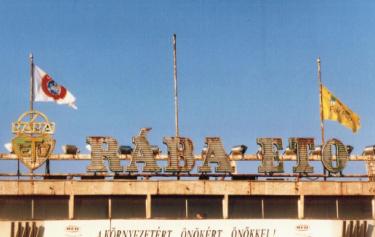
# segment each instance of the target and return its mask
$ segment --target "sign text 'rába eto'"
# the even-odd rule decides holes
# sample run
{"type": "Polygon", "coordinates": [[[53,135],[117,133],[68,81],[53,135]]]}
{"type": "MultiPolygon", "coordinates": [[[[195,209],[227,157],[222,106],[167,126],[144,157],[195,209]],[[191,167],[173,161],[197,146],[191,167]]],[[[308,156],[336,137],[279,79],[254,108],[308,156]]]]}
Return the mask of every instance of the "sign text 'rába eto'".
{"type": "MultiPolygon", "coordinates": [[[[86,142],[91,146],[91,162],[87,169],[88,172],[107,172],[107,167],[103,164],[106,158],[109,162],[109,170],[113,172],[161,172],[162,168],[157,164],[153,150],[147,139],[145,131],[141,131],[140,135],[133,137],[134,148],[132,149],[130,163],[124,167],[120,165],[117,140],[111,137],[88,137],[86,142]],[[136,163],[144,163],[143,169],[139,170],[136,163]]],[[[193,153],[193,143],[190,138],[180,137],[163,137],[163,143],[167,146],[168,152],[168,165],[164,168],[164,172],[191,172],[195,166],[195,161],[193,153]]],[[[202,154],[202,165],[197,167],[199,173],[208,173],[212,172],[212,168],[209,163],[216,163],[215,172],[220,173],[230,173],[234,171],[229,158],[219,137],[205,137],[206,148],[202,154]]],[[[281,138],[258,138],[257,143],[262,150],[258,153],[262,161],[258,169],[258,173],[280,173],[284,172],[283,164],[279,158],[279,153],[283,148],[281,138]]],[[[336,139],[331,139],[323,146],[322,153],[322,163],[327,170],[333,173],[341,172],[344,169],[349,156],[346,146],[340,141],[336,139]],[[333,159],[334,155],[333,149],[336,149],[335,153],[336,163],[333,159]]],[[[297,165],[293,167],[293,173],[309,173],[313,172],[313,167],[309,165],[308,159],[308,155],[314,148],[314,138],[289,138],[289,147],[296,155],[297,165]]]]}
{"type": "MultiPolygon", "coordinates": [[[[155,173],[162,172],[162,168],[157,163],[155,159],[156,155],[148,141],[147,134],[150,129],[141,129],[140,134],[133,137],[132,142],[134,146],[127,151],[131,155],[129,164],[124,167],[120,165],[119,148],[118,142],[115,138],[104,136],[89,136],[86,141],[91,147],[91,161],[87,168],[87,172],[107,172],[109,170],[116,173],[123,172],[148,172],[155,173]],[[137,163],[144,163],[142,170],[139,170],[137,163]],[[104,166],[104,160],[108,160],[109,167],[104,166]]],[[[21,115],[16,122],[12,123],[12,131],[15,135],[12,141],[12,148],[18,159],[30,169],[35,169],[39,167],[47,160],[54,150],[55,145],[55,141],[52,136],[55,129],[55,124],[49,121],[45,115],[37,111],[30,111],[21,115]]],[[[163,143],[167,146],[168,152],[168,163],[163,172],[177,173],[190,172],[195,168],[195,161],[193,151],[193,143],[190,138],[182,137],[163,137],[163,143]]],[[[202,153],[202,161],[201,165],[197,167],[198,173],[208,173],[212,172],[211,163],[217,163],[214,172],[221,173],[231,173],[235,170],[231,164],[229,155],[227,154],[219,137],[206,137],[205,140],[206,147],[202,153]]],[[[279,160],[279,154],[283,149],[282,138],[257,138],[256,142],[261,147],[258,153],[261,163],[258,169],[258,173],[280,173],[284,172],[283,162],[279,160]]],[[[336,139],[331,139],[324,144],[320,153],[323,165],[329,172],[338,173],[343,170],[349,157],[349,153],[346,146],[340,141],[336,139]]],[[[293,168],[293,173],[312,173],[314,169],[309,163],[309,153],[314,150],[314,138],[299,138],[289,138],[288,148],[296,155],[296,164],[293,168]]]]}

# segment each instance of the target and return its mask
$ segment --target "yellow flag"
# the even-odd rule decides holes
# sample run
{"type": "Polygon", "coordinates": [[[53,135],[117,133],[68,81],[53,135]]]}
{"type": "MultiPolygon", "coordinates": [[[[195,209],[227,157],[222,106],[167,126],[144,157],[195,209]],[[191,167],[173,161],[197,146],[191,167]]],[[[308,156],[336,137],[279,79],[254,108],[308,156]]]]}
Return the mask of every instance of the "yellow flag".
{"type": "Polygon", "coordinates": [[[323,119],[326,120],[330,120],[337,121],[343,125],[344,126],[350,129],[355,133],[360,127],[360,117],[355,113],[348,107],[339,100],[324,86],[322,86],[322,105],[323,119]]]}

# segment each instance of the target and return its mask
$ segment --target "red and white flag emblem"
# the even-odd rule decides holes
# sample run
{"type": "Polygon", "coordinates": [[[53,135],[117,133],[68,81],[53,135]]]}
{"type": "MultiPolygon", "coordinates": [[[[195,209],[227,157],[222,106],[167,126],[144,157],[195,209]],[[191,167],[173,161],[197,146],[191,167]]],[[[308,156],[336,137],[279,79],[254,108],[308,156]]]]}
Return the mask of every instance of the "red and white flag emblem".
{"type": "Polygon", "coordinates": [[[77,109],[75,102],[75,97],[64,87],[58,84],[45,72],[37,66],[35,64],[34,71],[34,101],[45,102],[55,102],[58,104],[68,104],[71,108],[77,109]]]}

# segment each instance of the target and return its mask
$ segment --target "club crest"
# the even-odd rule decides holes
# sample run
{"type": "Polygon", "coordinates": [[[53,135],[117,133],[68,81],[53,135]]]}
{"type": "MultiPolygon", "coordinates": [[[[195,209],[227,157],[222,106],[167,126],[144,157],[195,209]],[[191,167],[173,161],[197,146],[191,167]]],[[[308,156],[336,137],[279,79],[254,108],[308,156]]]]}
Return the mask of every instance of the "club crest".
{"type": "Polygon", "coordinates": [[[18,121],[12,124],[12,132],[16,135],[12,141],[12,145],[14,152],[17,156],[20,161],[31,170],[33,170],[41,166],[49,157],[52,153],[54,149],[55,145],[55,141],[52,136],[55,128],[55,123],[49,122],[47,117],[43,114],[37,111],[31,111],[23,114],[19,117],[18,121]],[[28,117],[30,119],[27,121],[28,117]]]}

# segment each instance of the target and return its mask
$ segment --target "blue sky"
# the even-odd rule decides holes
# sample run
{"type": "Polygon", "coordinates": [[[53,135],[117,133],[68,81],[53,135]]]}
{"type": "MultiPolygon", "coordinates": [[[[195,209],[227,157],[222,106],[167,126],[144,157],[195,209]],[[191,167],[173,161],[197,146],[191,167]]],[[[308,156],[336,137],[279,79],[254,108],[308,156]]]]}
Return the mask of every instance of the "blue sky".
{"type": "MultiPolygon", "coordinates": [[[[174,136],[173,73],[172,34],[177,33],[178,72],[180,103],[180,134],[194,140],[195,153],[200,153],[206,136],[221,136],[228,153],[233,145],[247,144],[249,154],[257,151],[256,137],[282,137],[285,149],[289,137],[315,137],[316,144],[320,144],[319,104],[316,60],[319,55],[322,61],[322,78],[325,85],[340,99],[361,116],[362,127],[357,134],[334,122],[326,121],[326,138],[335,137],[355,147],[354,154],[360,154],[365,146],[375,144],[374,98],[375,82],[375,29],[375,3],[371,1],[145,1],[46,1],[2,1],[0,8],[0,90],[1,96],[0,145],[10,141],[12,137],[10,126],[28,107],[29,74],[28,53],[33,52],[36,64],[47,72],[59,83],[65,86],[76,96],[78,110],[51,103],[36,103],[35,108],[45,113],[57,126],[55,137],[57,141],[56,152],[60,153],[62,144],[77,144],[84,154],[86,137],[92,135],[106,135],[116,137],[120,144],[131,144],[131,137],[137,134],[142,127],[153,127],[148,140],[166,150],[166,146],[162,144],[162,136],[174,136]]],[[[0,146],[0,152],[6,151],[0,146]]]]}

